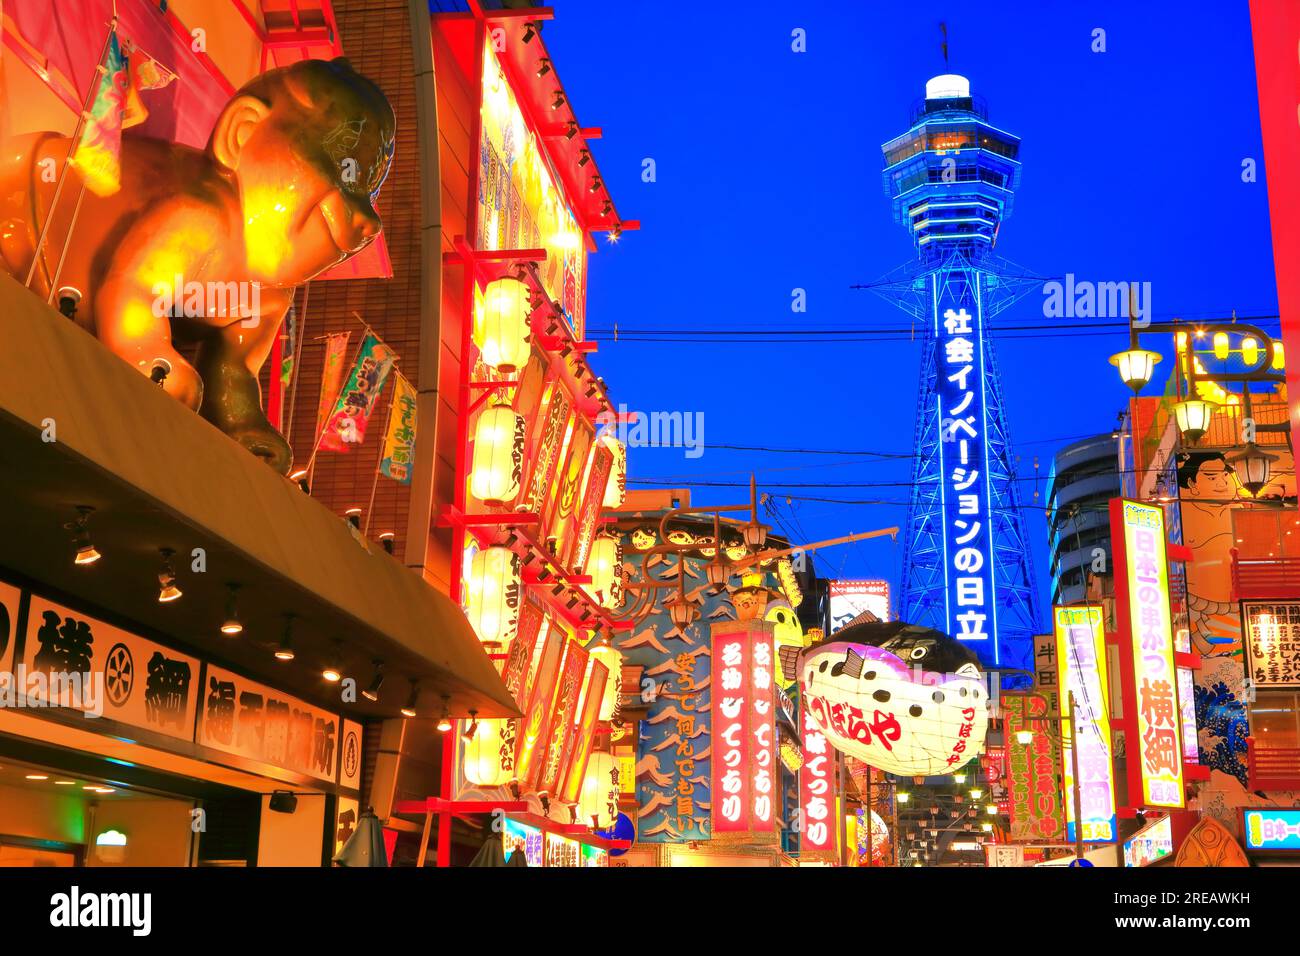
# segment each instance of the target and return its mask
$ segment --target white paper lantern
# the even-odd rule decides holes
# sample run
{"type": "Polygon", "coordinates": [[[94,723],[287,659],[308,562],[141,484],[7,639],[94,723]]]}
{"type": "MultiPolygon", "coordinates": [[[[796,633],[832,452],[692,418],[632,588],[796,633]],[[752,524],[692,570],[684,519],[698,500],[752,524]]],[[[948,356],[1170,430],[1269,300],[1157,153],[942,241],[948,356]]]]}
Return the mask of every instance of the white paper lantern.
{"type": "Polygon", "coordinates": [[[503,742],[513,738],[511,721],[507,719],[487,719],[480,720],[473,736],[463,744],[463,766],[465,778],[472,784],[482,787],[497,787],[508,783],[513,777],[513,755],[508,766],[503,766],[501,755],[503,742]]]}
{"type": "Polygon", "coordinates": [[[590,755],[578,807],[579,822],[595,829],[607,829],[613,825],[617,817],[620,786],[618,761],[612,754],[605,752],[595,752],[590,755]]]}
{"type": "MultiPolygon", "coordinates": [[[[797,675],[808,720],[823,732],[836,749],[882,771],[905,776],[949,775],[983,751],[988,719],[988,691],[972,652],[951,638],[930,629],[894,626],[877,645],[839,638],[810,648],[798,656],[797,675]]],[[[847,631],[874,626],[862,624],[847,631]]]]}
{"type": "Polygon", "coordinates": [[[613,460],[602,503],[604,509],[615,509],[621,507],[624,501],[626,492],[627,454],[625,444],[607,433],[598,440],[613,452],[613,460]]]}
{"type": "Polygon", "coordinates": [[[620,606],[623,600],[623,592],[622,545],[619,539],[611,535],[599,535],[593,542],[587,564],[587,572],[592,579],[590,587],[591,592],[603,608],[614,609],[620,606]]]}
{"type": "Polygon", "coordinates": [[[522,590],[519,557],[508,548],[496,545],[481,550],[472,558],[469,577],[465,581],[467,617],[481,641],[493,646],[508,646],[517,631],[522,590]]]}
{"type": "Polygon", "coordinates": [[[511,503],[519,494],[522,474],[526,429],[525,419],[506,404],[497,404],[484,409],[479,416],[475,426],[470,483],[471,494],[490,506],[502,506],[511,503]]]}
{"type": "Polygon", "coordinates": [[[606,667],[607,671],[598,720],[607,721],[613,718],[618,709],[623,661],[621,653],[610,644],[599,644],[589,649],[589,658],[588,669],[585,681],[589,683],[593,664],[598,661],[606,667]]]}
{"type": "Polygon", "coordinates": [[[514,372],[526,364],[530,350],[530,332],[528,320],[531,309],[531,296],[525,283],[512,277],[503,277],[490,282],[484,290],[481,317],[475,328],[475,343],[479,348],[484,364],[504,373],[514,372]]]}

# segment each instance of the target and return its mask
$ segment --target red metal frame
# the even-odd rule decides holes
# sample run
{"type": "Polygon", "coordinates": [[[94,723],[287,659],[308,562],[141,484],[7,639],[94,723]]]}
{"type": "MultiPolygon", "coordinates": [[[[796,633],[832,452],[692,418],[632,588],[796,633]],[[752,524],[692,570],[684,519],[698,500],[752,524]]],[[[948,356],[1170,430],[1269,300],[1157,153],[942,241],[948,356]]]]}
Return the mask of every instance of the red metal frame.
{"type": "Polygon", "coordinates": [[[1256,737],[1247,737],[1247,764],[1249,789],[1269,791],[1278,790],[1300,790],[1300,748],[1280,748],[1258,747],[1256,737]]]}
{"type": "Polygon", "coordinates": [[[1268,559],[1241,559],[1238,549],[1231,550],[1232,596],[1234,601],[1251,600],[1282,600],[1278,595],[1287,595],[1289,600],[1300,593],[1300,558],[1288,557],[1268,559]]]}

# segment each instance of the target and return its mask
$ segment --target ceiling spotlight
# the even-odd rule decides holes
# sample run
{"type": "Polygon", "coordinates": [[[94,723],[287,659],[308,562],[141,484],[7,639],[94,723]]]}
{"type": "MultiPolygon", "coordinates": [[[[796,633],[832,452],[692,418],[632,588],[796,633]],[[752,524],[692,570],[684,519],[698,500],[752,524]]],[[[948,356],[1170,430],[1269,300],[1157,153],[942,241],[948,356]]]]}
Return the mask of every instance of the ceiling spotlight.
{"type": "Polygon", "coordinates": [[[541,58],[539,67],[536,73],[537,78],[541,78],[551,71],[550,62],[548,58],[541,58]]]}
{"type": "Polygon", "coordinates": [[[56,293],[60,313],[70,319],[75,319],[77,307],[82,299],[82,293],[73,286],[63,286],[56,293]]]}
{"type": "Polygon", "coordinates": [[[553,110],[557,110],[564,106],[567,101],[562,91],[557,90],[555,93],[551,108],[553,110]]]}
{"type": "Polygon", "coordinates": [[[583,148],[580,152],[580,157],[578,163],[579,167],[584,167],[591,161],[591,155],[589,149],[583,148]]]}
{"type": "Polygon", "coordinates": [[[607,217],[611,215],[613,211],[613,206],[611,201],[608,198],[603,201],[601,213],[601,217],[607,217]]]}
{"type": "Polygon", "coordinates": [[[418,681],[411,678],[411,690],[406,704],[400,711],[402,715],[408,718],[414,718],[418,715],[416,709],[419,690],[418,681]]]}
{"type": "Polygon", "coordinates": [[[600,176],[593,177],[589,190],[589,191],[594,193],[602,187],[603,183],[600,176]]]}
{"type": "Polygon", "coordinates": [[[391,531],[380,533],[379,539],[385,552],[390,555],[394,554],[394,549],[395,533],[391,531]]]}
{"type": "Polygon", "coordinates": [[[293,661],[295,654],[292,645],[292,624],[294,616],[290,614],[285,614],[285,624],[280,643],[274,653],[275,658],[283,662],[293,661]]]}
{"type": "Polygon", "coordinates": [[[355,529],[360,530],[361,526],[361,516],[364,510],[359,507],[354,507],[349,509],[345,512],[345,516],[355,529]]]}
{"type": "Polygon", "coordinates": [[[176,583],[176,576],[172,560],[175,552],[169,548],[161,548],[160,553],[163,559],[163,563],[158,575],[158,579],[160,587],[158,599],[159,603],[168,603],[179,599],[183,593],[176,583]]]}
{"type": "Polygon", "coordinates": [[[619,225],[615,225],[607,234],[607,241],[611,244],[617,243],[621,235],[621,228],[619,225]]]}
{"type": "Polygon", "coordinates": [[[521,40],[525,44],[529,43],[540,30],[540,25],[528,20],[525,24],[525,32],[521,40]]]}
{"type": "Polygon", "coordinates": [[[333,645],[333,649],[331,653],[327,664],[322,670],[322,677],[327,681],[333,683],[339,682],[342,678],[342,673],[340,663],[339,642],[336,640],[333,645]]]}
{"type": "Polygon", "coordinates": [[[565,134],[566,138],[571,140],[579,131],[579,127],[576,121],[568,121],[565,134]]]}
{"type": "Polygon", "coordinates": [[[383,663],[380,659],[374,661],[375,672],[371,684],[362,692],[362,696],[373,702],[379,701],[379,693],[384,680],[383,663]]]}
{"type": "Polygon", "coordinates": [[[102,557],[101,553],[96,549],[90,537],[87,525],[89,517],[95,510],[92,506],[78,505],[76,509],[78,514],[77,518],[63,527],[73,532],[73,545],[75,549],[74,564],[83,566],[95,563],[102,557]]]}
{"type": "Polygon", "coordinates": [[[442,695],[443,704],[442,713],[435,728],[440,732],[444,733],[452,729],[452,724],[449,709],[449,695],[442,695]]]}
{"type": "Polygon", "coordinates": [[[467,743],[471,742],[474,738],[478,730],[479,726],[476,716],[477,711],[474,709],[469,709],[469,715],[470,719],[461,733],[462,739],[467,743]]]}
{"type": "Polygon", "coordinates": [[[238,616],[237,601],[237,593],[240,587],[238,583],[230,582],[227,586],[228,590],[226,618],[220,629],[221,633],[228,636],[234,636],[243,632],[243,625],[238,616]]]}

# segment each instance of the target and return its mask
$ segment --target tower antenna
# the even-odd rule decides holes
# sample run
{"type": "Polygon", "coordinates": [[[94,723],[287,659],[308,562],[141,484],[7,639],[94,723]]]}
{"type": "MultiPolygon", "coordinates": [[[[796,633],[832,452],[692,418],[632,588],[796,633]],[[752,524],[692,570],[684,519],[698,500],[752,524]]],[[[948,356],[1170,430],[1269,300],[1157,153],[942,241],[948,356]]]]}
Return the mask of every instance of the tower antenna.
{"type": "Polygon", "coordinates": [[[942,21],[939,24],[940,31],[943,38],[941,44],[941,49],[945,64],[947,67],[949,60],[948,37],[948,32],[946,22],[942,21]]]}

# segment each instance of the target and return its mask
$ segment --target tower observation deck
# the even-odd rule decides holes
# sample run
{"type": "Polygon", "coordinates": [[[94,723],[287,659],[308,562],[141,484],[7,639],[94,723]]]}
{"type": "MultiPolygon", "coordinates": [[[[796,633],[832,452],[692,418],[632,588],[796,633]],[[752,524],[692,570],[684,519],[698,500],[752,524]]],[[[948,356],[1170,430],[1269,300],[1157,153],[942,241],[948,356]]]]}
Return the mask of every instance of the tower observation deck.
{"type": "Polygon", "coordinates": [[[933,627],[969,644],[988,669],[1032,669],[1032,637],[1040,628],[1037,596],[994,349],[987,333],[988,320],[1043,281],[994,254],[1002,221],[1010,215],[1021,172],[1019,137],[991,125],[984,101],[972,96],[967,78],[949,73],[929,80],[924,99],[913,107],[910,129],[883,145],[883,183],[896,219],[911,235],[918,257],[868,287],[918,319],[925,330],[915,430],[915,451],[899,608],[903,620],[933,627]]]}

